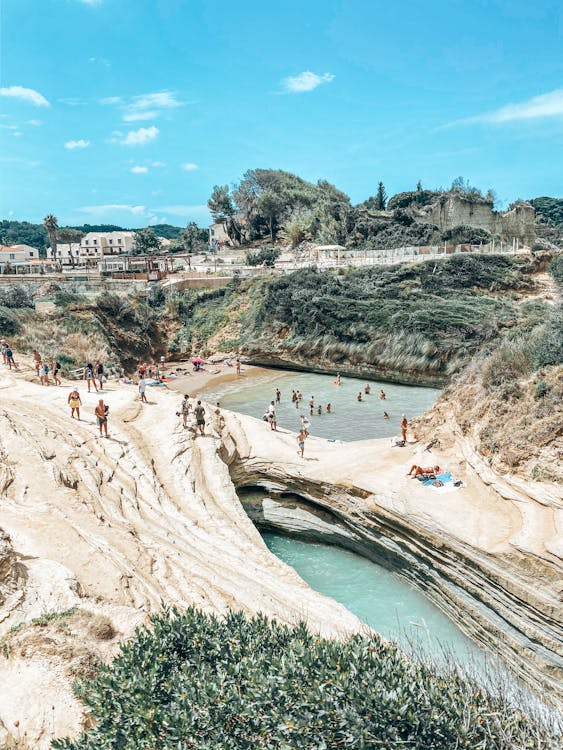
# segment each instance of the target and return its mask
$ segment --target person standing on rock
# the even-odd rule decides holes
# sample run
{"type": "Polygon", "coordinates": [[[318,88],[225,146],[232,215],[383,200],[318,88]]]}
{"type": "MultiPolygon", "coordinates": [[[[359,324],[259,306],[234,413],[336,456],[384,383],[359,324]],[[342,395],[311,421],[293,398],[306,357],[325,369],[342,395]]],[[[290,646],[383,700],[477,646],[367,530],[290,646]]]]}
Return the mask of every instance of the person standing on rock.
{"type": "Polygon", "coordinates": [[[97,359],[95,367],[95,374],[98,381],[100,391],[103,390],[104,368],[104,366],[99,359],[98,361],[97,359]]]}
{"type": "Polygon", "coordinates": [[[8,364],[10,370],[12,369],[12,365],[16,370],[18,369],[13,356],[13,351],[10,346],[8,346],[5,353],[6,355],[7,364],[8,364]]]}
{"type": "Polygon", "coordinates": [[[74,418],[75,412],[78,419],[80,422],[80,407],[82,404],[79,392],[75,387],[70,393],[68,397],[67,402],[71,409],[71,418],[74,418]]]}
{"type": "Polygon", "coordinates": [[[405,414],[402,415],[401,428],[402,439],[406,444],[407,438],[407,432],[408,422],[405,414]]]}
{"type": "Polygon", "coordinates": [[[92,363],[87,363],[84,369],[83,374],[83,379],[87,381],[88,392],[91,393],[91,385],[93,384],[94,388],[97,393],[98,389],[95,381],[94,374],[94,369],[92,363]]]}
{"type": "Polygon", "coordinates": [[[199,429],[201,435],[204,435],[205,425],[205,410],[201,403],[201,400],[198,400],[197,405],[194,411],[196,419],[196,424],[199,429]]]}
{"type": "Polygon", "coordinates": [[[140,401],[144,403],[147,403],[146,394],[145,396],[146,388],[146,381],[144,377],[140,379],[138,384],[139,396],[140,401]]]}
{"type": "Polygon", "coordinates": [[[183,427],[187,429],[187,420],[191,407],[189,400],[189,395],[185,394],[181,404],[181,411],[183,422],[183,427]]]}
{"type": "Polygon", "coordinates": [[[102,430],[104,430],[105,436],[106,438],[109,437],[108,432],[108,417],[109,407],[105,405],[103,399],[100,399],[94,411],[97,421],[99,429],[100,436],[102,436],[102,430]]]}
{"type": "Polygon", "coordinates": [[[277,432],[277,419],[275,407],[275,402],[271,401],[270,405],[268,406],[267,415],[268,421],[270,425],[270,429],[277,432]]]}
{"type": "Polygon", "coordinates": [[[298,449],[298,453],[303,459],[304,455],[305,438],[309,435],[303,428],[299,433],[297,437],[298,449]]]}
{"type": "Polygon", "coordinates": [[[41,365],[42,359],[40,354],[34,349],[32,353],[34,362],[34,366],[37,374],[39,378],[39,369],[41,365]]]}

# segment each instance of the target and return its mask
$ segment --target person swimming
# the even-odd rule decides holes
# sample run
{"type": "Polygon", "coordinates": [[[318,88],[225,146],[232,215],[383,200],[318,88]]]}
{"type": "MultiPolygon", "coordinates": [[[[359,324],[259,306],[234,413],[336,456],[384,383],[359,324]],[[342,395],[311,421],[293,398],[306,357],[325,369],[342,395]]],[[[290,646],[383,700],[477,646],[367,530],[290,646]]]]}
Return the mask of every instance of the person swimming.
{"type": "Polygon", "coordinates": [[[383,418],[386,420],[390,419],[389,414],[385,411],[384,410],[383,418]]]}
{"type": "Polygon", "coordinates": [[[362,396],[362,392],[360,391],[357,396],[357,401],[360,402],[363,400],[362,396]]]}

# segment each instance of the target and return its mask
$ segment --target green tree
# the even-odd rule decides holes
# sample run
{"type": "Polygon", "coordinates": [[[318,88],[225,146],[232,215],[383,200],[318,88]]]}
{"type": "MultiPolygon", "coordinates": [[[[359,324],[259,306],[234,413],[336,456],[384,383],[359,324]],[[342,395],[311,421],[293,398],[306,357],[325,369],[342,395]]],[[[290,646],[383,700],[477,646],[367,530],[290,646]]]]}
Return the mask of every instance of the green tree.
{"type": "Polygon", "coordinates": [[[214,222],[223,224],[225,230],[231,241],[236,244],[240,244],[242,239],[242,230],[241,225],[238,219],[238,208],[231,193],[228,185],[220,186],[214,186],[212,194],[208,201],[208,206],[214,222]]]}
{"type": "Polygon", "coordinates": [[[387,201],[387,194],[384,187],[383,183],[380,181],[378,184],[378,188],[375,201],[375,206],[376,210],[385,210],[387,201]]]}
{"type": "Polygon", "coordinates": [[[153,254],[161,249],[162,243],[152,228],[148,227],[135,232],[132,248],[132,253],[136,255],[144,255],[153,254]]]}
{"type": "Polygon", "coordinates": [[[179,244],[185,252],[194,253],[203,249],[204,243],[202,240],[202,231],[195,222],[189,222],[186,228],[182,230],[178,239],[179,244]]]}
{"type": "Polygon", "coordinates": [[[54,262],[58,261],[57,245],[58,219],[53,215],[49,214],[44,217],[43,223],[48,235],[52,256],[54,262]]]}
{"type": "Polygon", "coordinates": [[[68,244],[69,248],[69,255],[73,268],[75,265],[75,259],[72,253],[72,244],[79,244],[84,235],[82,231],[69,227],[61,229],[58,233],[58,239],[62,242],[68,244]]]}

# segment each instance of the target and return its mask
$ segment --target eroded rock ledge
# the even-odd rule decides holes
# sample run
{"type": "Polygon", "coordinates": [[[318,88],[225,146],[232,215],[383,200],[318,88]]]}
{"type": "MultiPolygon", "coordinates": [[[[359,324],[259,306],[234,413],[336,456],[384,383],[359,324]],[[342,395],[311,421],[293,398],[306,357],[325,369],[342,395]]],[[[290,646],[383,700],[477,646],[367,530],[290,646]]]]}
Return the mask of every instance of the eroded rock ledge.
{"type": "Polygon", "coordinates": [[[563,673],[561,611],[559,596],[561,564],[554,541],[557,537],[557,516],[561,508],[550,488],[538,486],[538,499],[486,473],[467,445],[456,447],[458,465],[454,467],[453,452],[436,458],[465,479],[467,488],[441,496],[404,477],[404,469],[413,459],[413,449],[389,449],[387,441],[368,441],[352,444],[336,444],[317,439],[307,440],[308,461],[297,458],[292,435],[273,435],[266,432],[263,423],[226,412],[222,431],[223,455],[235,484],[241,487],[262,487],[282,493],[248,510],[259,526],[275,528],[306,538],[336,543],[391,567],[419,588],[471,638],[502,658],[530,687],[549,701],[561,706],[563,673]],[[301,503],[283,496],[283,492],[299,496],[301,503]]]}

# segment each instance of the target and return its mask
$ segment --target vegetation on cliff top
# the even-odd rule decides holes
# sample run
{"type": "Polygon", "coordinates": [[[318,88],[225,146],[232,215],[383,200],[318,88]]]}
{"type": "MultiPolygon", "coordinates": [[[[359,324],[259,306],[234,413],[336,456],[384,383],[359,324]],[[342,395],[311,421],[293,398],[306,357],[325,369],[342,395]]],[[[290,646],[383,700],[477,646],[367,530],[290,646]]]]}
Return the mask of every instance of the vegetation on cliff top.
{"type": "Polygon", "coordinates": [[[77,692],[89,710],[91,727],[76,740],[56,740],[52,747],[69,750],[174,750],[229,748],[268,748],[272,750],[400,747],[441,750],[531,748],[555,748],[556,740],[540,721],[528,718],[504,696],[493,697],[452,669],[445,673],[406,659],[395,645],[386,643],[377,636],[355,636],[343,641],[327,640],[309,632],[303,623],[291,628],[259,616],[251,620],[241,613],[230,613],[221,619],[190,608],[184,614],[174,610],[152,617],[151,628],[140,628],[110,666],[102,665],[96,677],[78,684],[77,692]]]}

